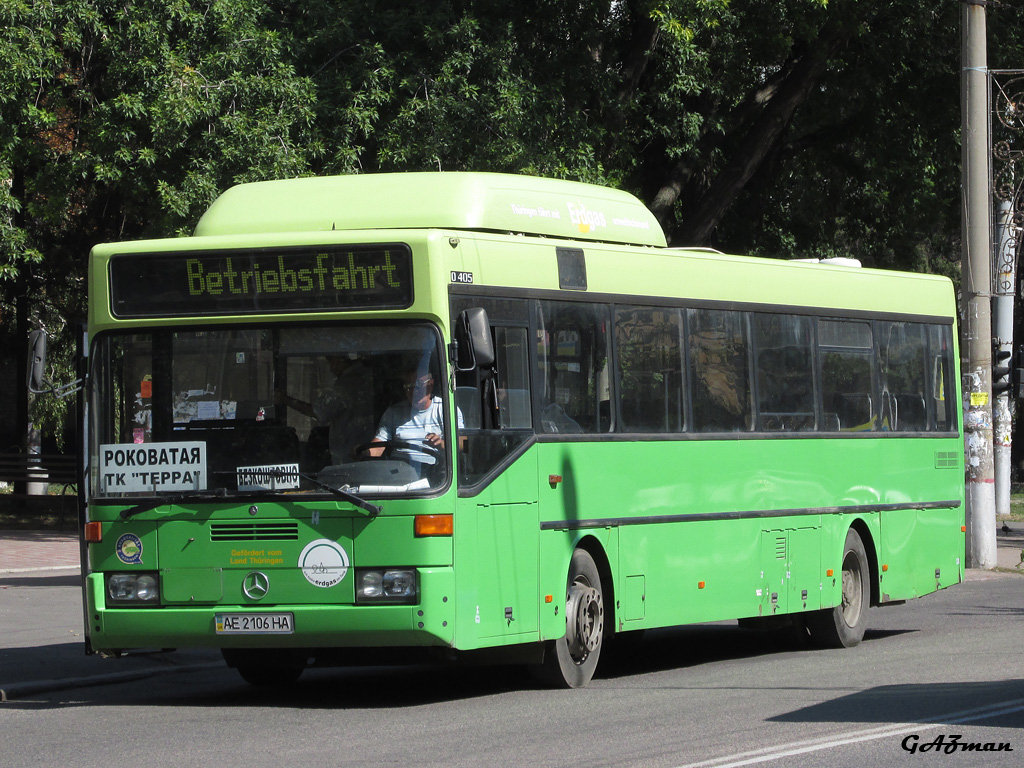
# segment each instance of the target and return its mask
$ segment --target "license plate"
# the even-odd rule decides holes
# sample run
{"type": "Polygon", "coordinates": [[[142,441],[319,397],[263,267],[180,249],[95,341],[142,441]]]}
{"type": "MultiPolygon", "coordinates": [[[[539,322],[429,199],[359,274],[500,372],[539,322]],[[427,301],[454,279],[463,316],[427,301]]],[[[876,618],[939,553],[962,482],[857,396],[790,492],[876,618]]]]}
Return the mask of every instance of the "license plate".
{"type": "Polygon", "coordinates": [[[216,614],[216,634],[292,634],[294,630],[293,613],[232,613],[230,614],[216,614]]]}

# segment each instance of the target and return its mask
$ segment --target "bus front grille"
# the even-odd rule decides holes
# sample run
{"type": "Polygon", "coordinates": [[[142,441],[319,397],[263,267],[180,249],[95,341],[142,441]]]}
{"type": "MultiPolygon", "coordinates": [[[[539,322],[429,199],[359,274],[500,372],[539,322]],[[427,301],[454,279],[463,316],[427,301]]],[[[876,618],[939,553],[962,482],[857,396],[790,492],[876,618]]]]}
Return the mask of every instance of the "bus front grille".
{"type": "Polygon", "coordinates": [[[230,523],[211,523],[211,541],[292,541],[298,539],[298,526],[297,522],[265,523],[234,522],[230,523]]]}

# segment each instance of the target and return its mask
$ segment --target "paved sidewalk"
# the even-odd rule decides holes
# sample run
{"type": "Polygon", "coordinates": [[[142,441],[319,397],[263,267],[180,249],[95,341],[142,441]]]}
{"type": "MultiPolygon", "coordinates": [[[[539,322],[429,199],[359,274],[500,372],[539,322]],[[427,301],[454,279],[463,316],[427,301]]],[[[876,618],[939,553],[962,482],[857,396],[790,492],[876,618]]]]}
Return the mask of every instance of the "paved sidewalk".
{"type": "Polygon", "coordinates": [[[227,670],[218,650],[212,649],[185,649],[173,652],[149,651],[135,653],[116,659],[85,655],[78,537],[74,534],[0,530],[0,702],[31,697],[52,691],[144,679],[155,675],[200,669],[227,670]]]}
{"type": "Polygon", "coordinates": [[[0,531],[0,574],[12,574],[38,572],[53,570],[67,571],[80,569],[79,545],[77,535],[72,533],[61,533],[46,531],[0,531]]]}

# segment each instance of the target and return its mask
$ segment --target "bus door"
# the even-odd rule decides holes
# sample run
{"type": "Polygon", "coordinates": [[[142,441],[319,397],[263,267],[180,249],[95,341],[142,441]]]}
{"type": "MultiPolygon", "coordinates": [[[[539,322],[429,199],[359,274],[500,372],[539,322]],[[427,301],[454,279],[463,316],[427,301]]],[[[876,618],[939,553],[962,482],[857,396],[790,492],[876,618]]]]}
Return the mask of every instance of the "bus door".
{"type": "Polygon", "coordinates": [[[456,529],[456,569],[462,605],[472,612],[460,622],[460,634],[469,620],[471,627],[467,632],[480,640],[536,635],[538,627],[538,568],[539,534],[538,485],[535,453],[527,452],[533,436],[529,373],[529,355],[526,301],[453,297],[453,314],[457,320],[463,308],[481,308],[486,311],[493,348],[493,363],[478,366],[478,361],[464,359],[457,364],[455,403],[464,426],[460,428],[457,456],[459,491],[459,511],[456,529]]]}

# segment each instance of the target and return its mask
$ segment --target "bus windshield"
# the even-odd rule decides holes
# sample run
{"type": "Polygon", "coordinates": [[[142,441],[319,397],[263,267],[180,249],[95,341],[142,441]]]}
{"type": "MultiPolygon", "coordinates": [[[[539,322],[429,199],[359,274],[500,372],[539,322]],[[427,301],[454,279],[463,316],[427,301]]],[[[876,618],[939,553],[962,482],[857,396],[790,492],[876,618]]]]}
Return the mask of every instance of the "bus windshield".
{"type": "Polygon", "coordinates": [[[362,495],[395,495],[433,491],[448,482],[446,381],[439,368],[440,337],[434,327],[426,324],[326,325],[269,325],[181,328],[103,335],[96,340],[92,356],[90,463],[91,496],[102,498],[174,495],[213,491],[226,495],[320,493],[338,489],[362,495]]]}

